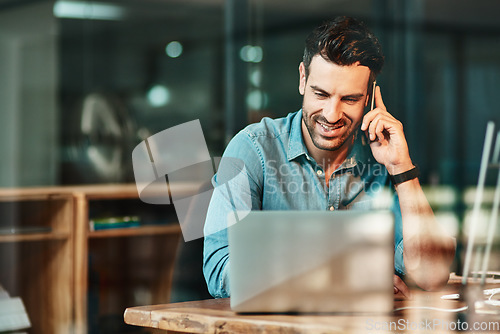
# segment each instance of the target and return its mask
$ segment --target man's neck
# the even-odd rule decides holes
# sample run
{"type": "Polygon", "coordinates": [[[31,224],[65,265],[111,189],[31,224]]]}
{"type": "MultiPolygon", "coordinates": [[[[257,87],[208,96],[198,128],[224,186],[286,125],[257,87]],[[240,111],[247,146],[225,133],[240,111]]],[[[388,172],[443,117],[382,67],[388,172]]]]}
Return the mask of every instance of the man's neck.
{"type": "Polygon", "coordinates": [[[345,161],[353,145],[352,144],[353,139],[349,138],[339,149],[332,151],[320,149],[315,146],[309,136],[304,136],[306,146],[310,154],[314,159],[323,169],[325,173],[328,177],[345,161]]]}

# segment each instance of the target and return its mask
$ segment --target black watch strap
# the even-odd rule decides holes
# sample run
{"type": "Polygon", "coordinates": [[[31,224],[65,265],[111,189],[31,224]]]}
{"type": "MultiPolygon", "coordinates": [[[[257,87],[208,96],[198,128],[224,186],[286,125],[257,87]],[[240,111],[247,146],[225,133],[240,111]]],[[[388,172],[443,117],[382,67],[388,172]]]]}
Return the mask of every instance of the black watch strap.
{"type": "Polygon", "coordinates": [[[390,178],[393,185],[396,185],[419,177],[420,173],[419,174],[419,170],[415,165],[415,167],[405,172],[399,174],[393,175],[389,175],[390,178]]]}

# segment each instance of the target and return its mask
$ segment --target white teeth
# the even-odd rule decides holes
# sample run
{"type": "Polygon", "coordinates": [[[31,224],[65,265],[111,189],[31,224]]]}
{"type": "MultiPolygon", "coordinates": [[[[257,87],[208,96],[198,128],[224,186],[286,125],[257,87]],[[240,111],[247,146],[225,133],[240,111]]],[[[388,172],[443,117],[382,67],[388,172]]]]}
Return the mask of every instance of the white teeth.
{"type": "Polygon", "coordinates": [[[329,127],[325,125],[320,123],[321,126],[327,131],[332,131],[337,128],[341,128],[339,127],[329,127]]]}

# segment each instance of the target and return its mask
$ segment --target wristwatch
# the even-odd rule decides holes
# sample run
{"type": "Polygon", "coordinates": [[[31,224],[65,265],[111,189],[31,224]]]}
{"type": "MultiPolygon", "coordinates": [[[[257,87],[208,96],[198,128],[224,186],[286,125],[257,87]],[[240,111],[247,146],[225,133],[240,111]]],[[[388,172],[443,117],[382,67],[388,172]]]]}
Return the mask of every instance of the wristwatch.
{"type": "Polygon", "coordinates": [[[420,174],[418,169],[415,165],[415,167],[405,172],[399,174],[393,175],[389,175],[391,182],[395,185],[411,180],[415,178],[418,178],[420,174]]]}

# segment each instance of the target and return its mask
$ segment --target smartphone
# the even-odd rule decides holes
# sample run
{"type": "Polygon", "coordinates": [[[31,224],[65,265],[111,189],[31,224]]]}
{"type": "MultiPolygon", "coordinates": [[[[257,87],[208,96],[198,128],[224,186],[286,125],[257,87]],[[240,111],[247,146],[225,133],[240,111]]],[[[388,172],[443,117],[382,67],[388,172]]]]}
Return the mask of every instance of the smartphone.
{"type": "MultiPolygon", "coordinates": [[[[376,83],[376,79],[373,83],[371,98],[371,102],[370,111],[374,109],[375,101],[375,95],[376,83]]],[[[363,131],[366,139],[368,142],[369,144],[371,141],[368,135],[367,131],[363,131]]]]}
{"type": "Polygon", "coordinates": [[[376,86],[376,79],[373,83],[372,93],[371,98],[371,104],[370,111],[374,109],[374,106],[375,98],[374,98],[376,86]]]}

